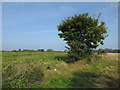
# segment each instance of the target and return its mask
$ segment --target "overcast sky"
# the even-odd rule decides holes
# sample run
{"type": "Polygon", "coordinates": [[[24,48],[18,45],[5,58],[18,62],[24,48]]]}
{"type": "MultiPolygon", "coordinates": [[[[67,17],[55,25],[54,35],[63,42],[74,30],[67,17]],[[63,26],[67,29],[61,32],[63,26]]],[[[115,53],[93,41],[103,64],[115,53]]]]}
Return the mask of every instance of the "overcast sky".
{"type": "Polygon", "coordinates": [[[70,3],[66,2],[62,3],[58,2],[55,3],[51,2],[52,3],[45,2],[47,3],[40,2],[32,3],[34,2],[28,3],[30,2],[11,2],[5,3],[4,1],[2,8],[2,35],[3,39],[2,48],[6,50],[19,49],[19,48],[24,49],[26,48],[31,49],[36,49],[41,48],[46,49],[44,50],[51,48],[49,49],[60,50],[64,50],[66,45],[62,38],[61,40],[58,35],[57,25],[59,25],[64,18],[74,15],[74,13],[78,13],[79,14],[88,12],[90,16],[94,16],[94,13],[96,18],[101,11],[102,13],[102,14],[100,18],[100,22],[101,20],[105,21],[106,24],[108,28],[109,32],[108,31],[109,36],[104,40],[104,45],[101,45],[97,48],[106,48],[117,49],[118,47],[118,9],[117,2],[95,2],[97,3],[92,2],[88,3],[88,2],[83,3],[83,2],[70,3]]]}

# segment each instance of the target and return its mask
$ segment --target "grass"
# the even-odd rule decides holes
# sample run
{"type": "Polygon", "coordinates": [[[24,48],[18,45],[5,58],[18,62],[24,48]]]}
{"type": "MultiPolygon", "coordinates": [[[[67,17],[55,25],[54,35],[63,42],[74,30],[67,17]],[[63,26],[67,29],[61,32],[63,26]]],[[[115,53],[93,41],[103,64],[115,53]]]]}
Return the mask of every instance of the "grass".
{"type": "Polygon", "coordinates": [[[64,62],[68,60],[67,56],[66,58],[67,53],[59,52],[3,52],[2,55],[2,74],[3,82],[2,80],[3,86],[2,84],[3,88],[113,88],[118,87],[118,62],[119,61],[115,60],[117,57],[116,58],[112,58],[108,56],[104,55],[100,56],[94,55],[88,60],[87,58],[83,60],[78,61],[74,63],[68,63],[64,62]],[[47,70],[45,69],[49,66],[51,69],[52,70],[47,70]],[[56,72],[55,70],[56,68],[56,72]]]}

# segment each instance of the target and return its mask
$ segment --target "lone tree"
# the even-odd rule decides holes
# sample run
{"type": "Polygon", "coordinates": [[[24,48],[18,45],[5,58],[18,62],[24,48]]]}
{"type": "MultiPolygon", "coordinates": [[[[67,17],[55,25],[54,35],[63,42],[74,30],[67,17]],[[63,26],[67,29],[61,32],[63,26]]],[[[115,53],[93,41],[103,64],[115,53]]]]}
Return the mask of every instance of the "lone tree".
{"type": "Polygon", "coordinates": [[[88,15],[88,13],[85,13],[77,15],[75,14],[74,16],[66,18],[57,26],[59,32],[60,31],[62,32],[58,34],[60,37],[60,38],[64,38],[64,41],[68,41],[65,43],[67,43],[69,47],[65,47],[67,48],[69,52],[68,53],[68,57],[69,55],[70,59],[69,61],[73,61],[73,62],[81,59],[85,57],[90,55],[92,53],[92,49],[94,49],[98,47],[100,43],[101,44],[104,45],[103,40],[108,36],[107,33],[107,28],[105,24],[105,22],[101,21],[99,24],[99,18],[101,14],[101,12],[99,15],[97,19],[88,15]]]}

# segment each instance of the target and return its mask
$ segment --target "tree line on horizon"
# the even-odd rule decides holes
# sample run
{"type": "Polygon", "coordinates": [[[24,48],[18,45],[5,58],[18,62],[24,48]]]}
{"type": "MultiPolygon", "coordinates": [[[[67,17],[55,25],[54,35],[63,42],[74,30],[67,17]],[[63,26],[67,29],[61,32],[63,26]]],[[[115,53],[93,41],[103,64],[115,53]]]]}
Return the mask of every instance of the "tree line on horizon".
{"type": "MultiPolygon", "coordinates": [[[[54,52],[54,50],[52,49],[47,49],[46,51],[43,49],[39,49],[35,50],[31,49],[33,50],[29,49],[22,49],[24,50],[20,49],[16,50],[15,49],[11,51],[8,52],[54,52]]],[[[6,52],[8,51],[2,50],[2,52],[6,52]]]]}
{"type": "MultiPolygon", "coordinates": [[[[56,51],[52,49],[47,49],[46,51],[43,49],[32,50],[28,49],[22,49],[24,50],[20,49],[16,50],[15,49],[11,51],[8,51],[2,50],[2,52],[69,52],[69,51],[65,49],[64,51],[56,51]]],[[[112,49],[107,48],[103,49],[94,50],[91,52],[100,54],[103,53],[120,53],[120,49],[112,49]]]]}
{"type": "Polygon", "coordinates": [[[120,53],[120,49],[112,49],[107,48],[103,49],[93,50],[94,53],[99,53],[97,54],[106,53],[120,53]]]}

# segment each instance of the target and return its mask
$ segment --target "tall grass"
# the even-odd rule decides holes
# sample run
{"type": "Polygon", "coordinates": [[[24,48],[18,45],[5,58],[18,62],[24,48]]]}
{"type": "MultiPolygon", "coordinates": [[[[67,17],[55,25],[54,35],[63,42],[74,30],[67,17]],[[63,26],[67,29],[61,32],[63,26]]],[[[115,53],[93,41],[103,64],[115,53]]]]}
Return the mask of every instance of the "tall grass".
{"type": "Polygon", "coordinates": [[[68,63],[66,62],[68,58],[65,56],[68,54],[61,52],[3,52],[2,59],[2,66],[3,88],[75,88],[94,88],[99,87],[97,88],[117,87],[118,82],[116,81],[119,79],[118,76],[118,61],[103,56],[103,57],[96,55],[92,55],[91,58],[87,58],[76,62],[74,63],[68,63]],[[45,69],[49,66],[51,69],[52,70],[47,70],[45,69]],[[56,72],[55,70],[56,68],[56,72]]]}

